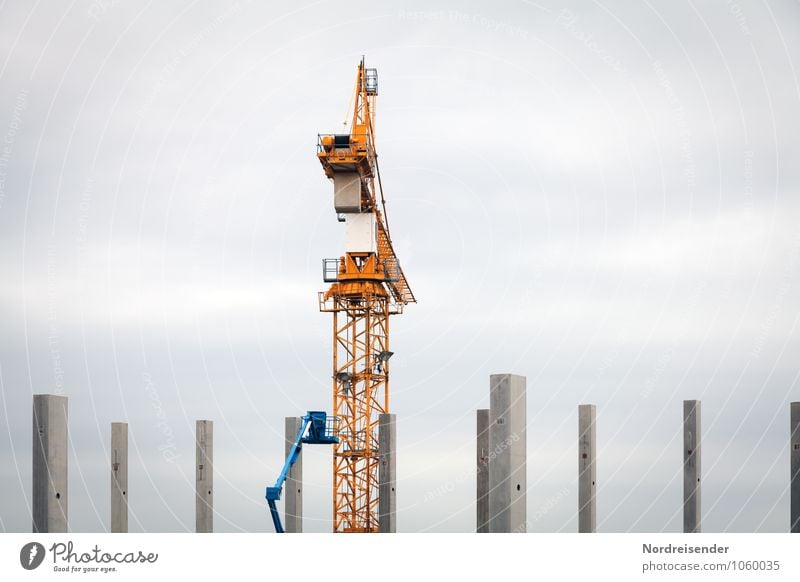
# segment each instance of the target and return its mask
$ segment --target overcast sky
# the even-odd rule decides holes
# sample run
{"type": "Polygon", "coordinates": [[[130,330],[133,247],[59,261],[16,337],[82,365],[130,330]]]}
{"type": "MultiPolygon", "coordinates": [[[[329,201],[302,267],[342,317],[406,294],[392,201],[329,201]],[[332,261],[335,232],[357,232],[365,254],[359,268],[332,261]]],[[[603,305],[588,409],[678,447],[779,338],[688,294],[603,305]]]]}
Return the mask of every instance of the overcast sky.
{"type": "MultiPolygon", "coordinates": [[[[344,231],[332,208],[332,188],[315,158],[316,133],[341,130],[359,59],[378,69],[377,141],[395,246],[419,303],[392,322],[392,411],[398,414],[398,527],[400,531],[475,531],[475,409],[488,407],[488,374],[507,372],[527,375],[528,531],[576,531],[577,405],[598,405],[598,531],[681,531],[682,399],[702,399],[704,531],[787,531],[789,402],[800,400],[800,197],[800,5],[797,1],[457,2],[252,2],[11,1],[0,6],[0,531],[30,531],[31,394],[65,393],[70,407],[69,519],[73,531],[105,531],[109,526],[109,423],[130,422],[130,531],[194,531],[194,420],[214,419],[216,531],[273,531],[263,495],[283,464],[283,417],[331,407],[331,320],[318,311],[322,258],[341,255],[344,231]]],[[[305,449],[305,530],[331,530],[330,448],[305,449]]]]}

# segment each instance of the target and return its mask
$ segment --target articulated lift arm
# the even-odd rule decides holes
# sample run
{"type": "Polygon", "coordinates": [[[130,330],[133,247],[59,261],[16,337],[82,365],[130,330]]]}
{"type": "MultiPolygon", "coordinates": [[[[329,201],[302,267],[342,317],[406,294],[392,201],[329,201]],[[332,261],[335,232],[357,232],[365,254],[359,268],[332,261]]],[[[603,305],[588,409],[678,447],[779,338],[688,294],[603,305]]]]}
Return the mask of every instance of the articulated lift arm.
{"type": "Polygon", "coordinates": [[[333,444],[338,443],[339,439],[336,435],[337,429],[336,425],[337,417],[327,417],[326,411],[308,411],[302,418],[302,423],[282,470],[278,477],[274,486],[266,488],[266,496],[276,533],[285,533],[280,518],[276,504],[281,495],[283,485],[291,468],[299,457],[303,444],[333,444]]]}

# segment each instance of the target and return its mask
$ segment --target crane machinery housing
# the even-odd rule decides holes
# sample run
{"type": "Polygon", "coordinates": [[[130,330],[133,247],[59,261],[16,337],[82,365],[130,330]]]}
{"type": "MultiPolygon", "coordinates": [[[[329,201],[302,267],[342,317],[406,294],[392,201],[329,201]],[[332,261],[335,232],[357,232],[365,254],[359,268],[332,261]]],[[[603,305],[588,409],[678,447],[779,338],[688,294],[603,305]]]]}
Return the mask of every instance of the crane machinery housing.
{"type": "Polygon", "coordinates": [[[317,157],[334,188],[334,207],[339,221],[345,224],[345,254],[337,259],[323,259],[323,280],[331,284],[327,291],[318,293],[320,311],[333,314],[333,415],[339,419],[333,462],[333,532],[377,532],[379,524],[379,496],[378,419],[390,410],[389,377],[389,360],[393,354],[389,342],[389,317],[402,312],[405,305],[416,301],[393,248],[387,218],[375,140],[375,119],[378,84],[377,69],[365,67],[363,57],[358,67],[353,100],[352,122],[348,133],[318,135],[317,157]]]}

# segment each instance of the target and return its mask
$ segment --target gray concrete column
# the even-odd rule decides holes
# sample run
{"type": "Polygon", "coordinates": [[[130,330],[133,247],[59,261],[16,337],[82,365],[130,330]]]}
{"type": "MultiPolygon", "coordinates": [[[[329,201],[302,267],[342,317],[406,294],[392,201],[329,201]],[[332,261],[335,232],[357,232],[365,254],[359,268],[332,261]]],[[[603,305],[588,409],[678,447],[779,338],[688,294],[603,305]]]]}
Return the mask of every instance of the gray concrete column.
{"type": "Polygon", "coordinates": [[[790,501],[791,506],[790,511],[790,532],[795,533],[800,533],[800,402],[793,402],[790,406],[790,501]]]}
{"type": "Polygon", "coordinates": [[[123,422],[112,422],[111,427],[111,533],[128,533],[128,424],[123,422]]]}
{"type": "Polygon", "coordinates": [[[213,420],[196,420],[196,533],[213,533],[213,420]]]}
{"type": "MultiPolygon", "coordinates": [[[[302,448],[298,459],[288,473],[284,486],[284,528],[286,533],[302,533],[302,448]]],[[[285,417],[285,454],[287,458],[298,435],[304,421],[299,417],[285,417]]]]}
{"type": "Polygon", "coordinates": [[[379,533],[396,533],[396,414],[380,414],[379,419],[379,533]]]}
{"type": "Polygon", "coordinates": [[[489,465],[489,494],[490,532],[495,533],[511,532],[516,533],[525,533],[526,527],[526,377],[510,374],[490,375],[490,425],[491,461],[489,465]]]}
{"type": "Polygon", "coordinates": [[[476,433],[477,437],[476,456],[476,533],[489,533],[489,481],[490,421],[490,409],[478,409],[476,416],[476,433]]]}
{"type": "Polygon", "coordinates": [[[594,533],[596,529],[596,405],[579,405],[579,409],[578,476],[578,529],[579,533],[594,533]]]}
{"type": "Polygon", "coordinates": [[[33,398],[33,440],[32,463],[32,532],[37,533],[63,533],[68,531],[68,397],[58,395],[35,394],[33,398]]]}
{"type": "Polygon", "coordinates": [[[683,444],[684,488],[683,529],[684,533],[701,533],[701,402],[697,400],[684,400],[683,405],[683,444]]]}

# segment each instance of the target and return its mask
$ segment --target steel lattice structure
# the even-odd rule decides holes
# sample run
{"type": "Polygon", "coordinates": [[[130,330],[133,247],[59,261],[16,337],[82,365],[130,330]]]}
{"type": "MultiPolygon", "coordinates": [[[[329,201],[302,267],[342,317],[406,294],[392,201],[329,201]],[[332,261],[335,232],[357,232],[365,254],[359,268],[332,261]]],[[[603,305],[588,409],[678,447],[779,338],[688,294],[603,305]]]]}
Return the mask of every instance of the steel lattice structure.
{"type": "Polygon", "coordinates": [[[377,94],[377,71],[365,68],[363,59],[358,68],[350,134],[319,135],[317,155],[327,175],[334,183],[334,205],[340,220],[347,223],[345,256],[323,261],[325,279],[333,285],[319,296],[320,310],[333,314],[333,414],[339,418],[338,443],[334,445],[333,478],[333,500],[334,532],[377,532],[379,494],[378,471],[378,420],[380,415],[389,412],[389,317],[402,312],[403,305],[416,302],[393,249],[386,219],[375,146],[374,125],[375,98],[377,94]],[[378,194],[384,213],[378,209],[378,194]]]}

